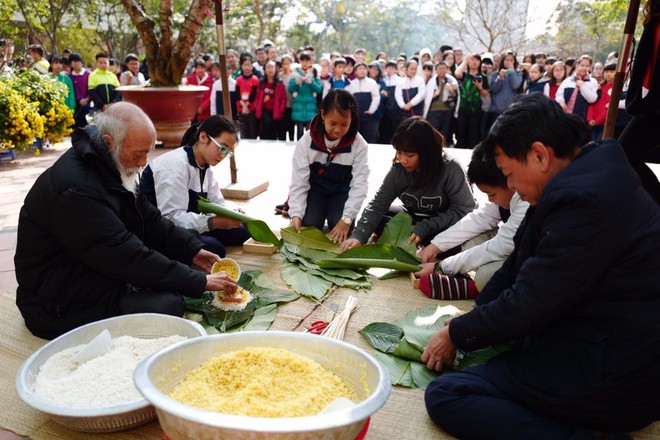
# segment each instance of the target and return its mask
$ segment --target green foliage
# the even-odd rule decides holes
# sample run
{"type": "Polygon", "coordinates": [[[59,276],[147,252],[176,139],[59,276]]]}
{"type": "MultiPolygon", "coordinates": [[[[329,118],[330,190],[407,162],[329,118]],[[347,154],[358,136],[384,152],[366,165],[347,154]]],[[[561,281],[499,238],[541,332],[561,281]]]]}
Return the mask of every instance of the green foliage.
{"type": "Polygon", "coordinates": [[[284,242],[303,247],[331,252],[336,254],[339,253],[339,249],[338,245],[329,240],[323,232],[317,228],[312,226],[308,227],[302,227],[300,234],[291,226],[281,229],[282,238],[284,242]]]}
{"type": "Polygon", "coordinates": [[[317,299],[321,299],[329,290],[332,286],[332,282],[327,280],[320,276],[315,275],[304,270],[298,265],[285,260],[280,267],[280,273],[283,281],[293,290],[299,294],[317,299]]]}

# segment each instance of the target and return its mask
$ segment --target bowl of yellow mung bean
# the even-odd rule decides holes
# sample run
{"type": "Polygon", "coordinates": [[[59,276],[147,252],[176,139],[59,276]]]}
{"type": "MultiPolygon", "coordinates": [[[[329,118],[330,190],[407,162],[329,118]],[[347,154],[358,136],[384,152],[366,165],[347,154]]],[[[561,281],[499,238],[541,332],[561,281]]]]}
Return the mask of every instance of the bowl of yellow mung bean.
{"type": "Polygon", "coordinates": [[[223,258],[213,264],[211,271],[214,274],[220,272],[225,272],[228,276],[236,281],[238,281],[242,273],[239,264],[234,260],[230,258],[223,258]]]}
{"type": "Polygon", "coordinates": [[[134,380],[137,388],[148,401],[154,405],[163,431],[171,440],[188,439],[209,439],[292,440],[355,439],[371,415],[384,405],[391,391],[391,383],[387,372],[373,357],[361,349],[346,342],[304,333],[260,331],[206,336],[176,344],[144,360],[135,370],[134,380]]]}

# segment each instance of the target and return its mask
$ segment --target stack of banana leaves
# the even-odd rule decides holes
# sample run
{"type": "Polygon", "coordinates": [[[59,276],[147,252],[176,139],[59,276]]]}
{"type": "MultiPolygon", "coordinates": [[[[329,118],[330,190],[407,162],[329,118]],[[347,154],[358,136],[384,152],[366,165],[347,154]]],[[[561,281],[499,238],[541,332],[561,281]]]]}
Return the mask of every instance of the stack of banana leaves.
{"type": "Polygon", "coordinates": [[[285,259],[280,271],[283,281],[299,294],[319,299],[326,295],[334,285],[354,289],[371,289],[371,283],[366,272],[369,268],[384,268],[392,270],[386,277],[419,270],[419,260],[415,255],[415,246],[408,243],[412,228],[412,219],[407,213],[398,213],[388,224],[377,243],[360,246],[340,253],[338,245],[330,241],[323,232],[314,227],[302,227],[300,234],[292,227],[281,229],[284,244],[280,250],[285,259]]]}
{"type": "MultiPolygon", "coordinates": [[[[388,371],[393,384],[408,387],[425,389],[431,381],[437,377],[440,373],[427,369],[426,365],[421,362],[421,356],[431,337],[442,328],[447,320],[460,311],[452,306],[431,306],[410,311],[402,318],[394,323],[376,322],[369,324],[359,331],[370,345],[377,350],[373,354],[388,371]]],[[[458,351],[454,362],[453,369],[461,369],[483,364],[490,359],[508,350],[508,345],[500,345],[470,352],[458,351]]]]}
{"type": "Polygon", "coordinates": [[[249,300],[239,307],[221,308],[217,299],[218,292],[205,292],[201,298],[185,298],[186,312],[185,317],[201,324],[209,334],[245,331],[268,330],[276,316],[276,310],[278,303],[289,302],[299,298],[298,294],[289,290],[277,289],[271,279],[258,270],[244,271],[238,282],[239,287],[249,292],[249,300]]]}

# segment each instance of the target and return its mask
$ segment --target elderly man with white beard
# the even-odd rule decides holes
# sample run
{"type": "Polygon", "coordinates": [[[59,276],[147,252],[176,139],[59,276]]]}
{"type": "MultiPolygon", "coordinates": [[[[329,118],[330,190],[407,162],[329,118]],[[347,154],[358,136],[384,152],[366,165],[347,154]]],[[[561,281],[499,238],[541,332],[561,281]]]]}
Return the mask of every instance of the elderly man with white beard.
{"type": "Polygon", "coordinates": [[[236,283],[223,273],[211,275],[192,268],[191,264],[208,272],[218,256],[202,249],[202,243],[195,234],[178,227],[163,217],[139,192],[137,183],[140,170],[146,165],[148,153],[155,147],[156,133],[153,124],[142,110],[130,103],[117,103],[96,116],[95,124],[75,131],[72,136],[72,147],[38,178],[26,197],[19,219],[15,266],[18,283],[17,304],[29,330],[37,336],[51,339],[79,326],[102,319],[123,314],[150,312],[182,316],[184,311],[183,295],[197,297],[207,290],[235,291],[236,283]]]}

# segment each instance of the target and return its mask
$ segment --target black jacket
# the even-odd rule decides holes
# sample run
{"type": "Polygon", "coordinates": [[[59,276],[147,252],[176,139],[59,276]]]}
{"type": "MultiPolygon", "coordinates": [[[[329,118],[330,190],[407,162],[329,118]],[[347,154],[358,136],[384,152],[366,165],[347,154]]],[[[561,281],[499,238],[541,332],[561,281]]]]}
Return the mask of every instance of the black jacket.
{"type": "Polygon", "coordinates": [[[452,340],[459,348],[470,350],[514,340],[513,351],[489,362],[487,372],[497,387],[514,395],[522,388],[536,397],[528,405],[543,406],[543,402],[566,402],[566,413],[580,413],[580,405],[626,406],[626,399],[647,399],[649,410],[660,416],[660,270],[660,209],[641,186],[620,145],[615,141],[606,141],[599,145],[591,144],[572,163],[553,178],[545,188],[537,205],[529,210],[516,235],[514,252],[478,296],[476,309],[451,321],[449,330],[452,340]]]}
{"type": "Polygon", "coordinates": [[[202,245],[195,235],[174,225],[166,219],[139,192],[137,197],[123,187],[119,173],[105,144],[94,125],[75,131],[72,137],[73,146],[39,177],[28,194],[20,212],[15,260],[16,276],[18,281],[17,304],[30,330],[37,326],[47,326],[47,323],[34,321],[64,316],[70,304],[91,301],[81,299],[81,295],[91,298],[100,297],[106,293],[110,284],[174,291],[197,298],[204,292],[206,276],[188,266],[202,245]]]}

